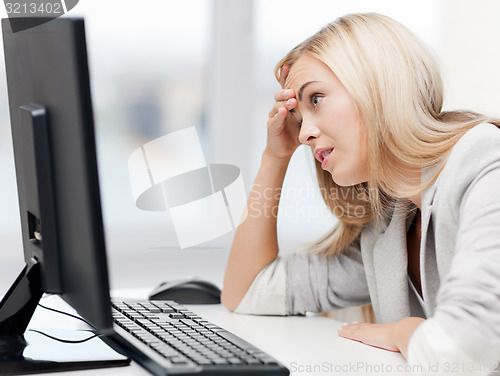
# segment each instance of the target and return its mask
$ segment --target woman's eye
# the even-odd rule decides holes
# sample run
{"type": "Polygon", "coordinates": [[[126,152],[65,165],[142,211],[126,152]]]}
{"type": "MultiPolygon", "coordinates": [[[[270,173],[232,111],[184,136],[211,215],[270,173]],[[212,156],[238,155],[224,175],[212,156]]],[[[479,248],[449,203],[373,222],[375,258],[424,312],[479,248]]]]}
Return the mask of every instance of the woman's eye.
{"type": "Polygon", "coordinates": [[[322,96],[318,95],[312,95],[311,98],[311,102],[314,108],[316,108],[319,103],[323,98],[322,96]]]}

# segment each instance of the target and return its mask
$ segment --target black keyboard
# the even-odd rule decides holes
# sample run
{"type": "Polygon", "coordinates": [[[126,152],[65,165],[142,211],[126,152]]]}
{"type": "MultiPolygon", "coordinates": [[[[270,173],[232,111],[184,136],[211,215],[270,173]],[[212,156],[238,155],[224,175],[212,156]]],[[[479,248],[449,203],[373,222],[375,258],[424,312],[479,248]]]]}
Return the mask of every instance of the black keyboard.
{"type": "Polygon", "coordinates": [[[156,374],[190,374],[215,375],[224,373],[235,374],[288,375],[290,371],[270,356],[237,336],[191,312],[185,307],[173,301],[112,301],[112,314],[115,324],[123,330],[121,336],[137,348],[142,354],[134,359],[156,374]],[[151,361],[157,363],[152,366],[151,361]]]}

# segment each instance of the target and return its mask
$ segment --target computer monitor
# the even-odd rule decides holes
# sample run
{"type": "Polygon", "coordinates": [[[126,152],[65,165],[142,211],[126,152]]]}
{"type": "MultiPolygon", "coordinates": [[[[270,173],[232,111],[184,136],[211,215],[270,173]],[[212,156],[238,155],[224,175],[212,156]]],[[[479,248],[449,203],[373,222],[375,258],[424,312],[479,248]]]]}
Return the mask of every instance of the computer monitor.
{"type": "MultiPolygon", "coordinates": [[[[128,358],[111,350],[111,346],[125,353],[154,374],[251,374],[288,375],[288,370],[267,354],[235,335],[205,320],[174,302],[114,303],[115,324],[112,319],[99,190],[95,140],[83,19],[58,18],[44,23],[30,18],[2,20],[8,92],[24,251],[26,266],[0,303],[0,375],[20,374],[129,364],[128,358]],[[41,357],[34,359],[25,352],[26,340],[33,332],[25,331],[43,292],[60,295],[69,304],[102,335],[95,345],[113,353],[106,357],[90,355],[90,359],[55,362],[41,357]]],[[[51,347],[44,354],[66,355],[65,349],[53,350],[58,338],[54,336],[48,339],[51,347]]],[[[93,333],[88,337],[73,342],[92,341],[93,333]]],[[[75,355],[86,355],[90,349],[86,348],[75,355]]],[[[63,346],[75,348],[74,343],[63,346]]]]}
{"type": "Polygon", "coordinates": [[[107,335],[113,332],[103,225],[101,212],[94,129],[84,24],[83,19],[59,18],[41,24],[38,18],[2,19],[2,24],[9,104],[23,241],[25,267],[0,304],[0,360],[11,339],[22,339],[32,315],[43,293],[58,294],[101,334],[107,335]]]}

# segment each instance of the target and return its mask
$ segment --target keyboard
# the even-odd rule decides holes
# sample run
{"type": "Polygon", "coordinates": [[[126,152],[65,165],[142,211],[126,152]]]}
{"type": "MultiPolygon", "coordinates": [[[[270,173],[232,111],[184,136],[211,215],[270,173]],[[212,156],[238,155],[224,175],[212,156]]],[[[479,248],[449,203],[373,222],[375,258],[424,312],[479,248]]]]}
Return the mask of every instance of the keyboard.
{"type": "Polygon", "coordinates": [[[171,375],[181,374],[212,375],[228,374],[249,375],[257,374],[266,375],[289,375],[289,370],[272,357],[234,334],[216,325],[205,320],[181,305],[173,301],[143,301],[112,301],[112,314],[118,334],[140,352],[136,354],[128,354],[154,374],[171,375]]]}

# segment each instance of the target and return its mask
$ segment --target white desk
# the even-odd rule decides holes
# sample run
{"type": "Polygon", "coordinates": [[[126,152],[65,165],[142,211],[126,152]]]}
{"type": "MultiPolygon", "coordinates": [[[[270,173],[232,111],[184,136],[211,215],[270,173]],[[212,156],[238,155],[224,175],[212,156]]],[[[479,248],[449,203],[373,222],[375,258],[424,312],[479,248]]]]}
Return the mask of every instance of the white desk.
{"type": "MultiPolygon", "coordinates": [[[[272,355],[290,369],[292,375],[326,375],[331,374],[354,375],[396,375],[411,375],[405,361],[401,354],[378,349],[339,337],[336,332],[341,323],[332,319],[319,316],[292,317],[256,316],[233,314],[220,305],[193,305],[188,307],[208,320],[234,333],[272,355]]],[[[38,308],[29,327],[48,328],[81,328],[79,321],[65,316],[38,308]]],[[[130,366],[86,371],[55,373],[51,375],[70,376],[94,376],[99,375],[114,376],[149,375],[146,371],[137,364],[133,363],[130,366]]],[[[60,302],[53,297],[43,299],[42,303],[54,307],[61,308],[60,302]]],[[[130,297],[131,293],[117,295],[130,297]]],[[[141,298],[141,294],[135,296],[141,298]]]]}

